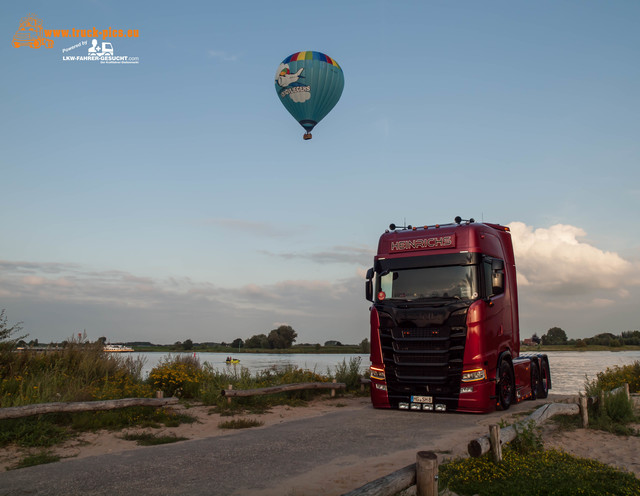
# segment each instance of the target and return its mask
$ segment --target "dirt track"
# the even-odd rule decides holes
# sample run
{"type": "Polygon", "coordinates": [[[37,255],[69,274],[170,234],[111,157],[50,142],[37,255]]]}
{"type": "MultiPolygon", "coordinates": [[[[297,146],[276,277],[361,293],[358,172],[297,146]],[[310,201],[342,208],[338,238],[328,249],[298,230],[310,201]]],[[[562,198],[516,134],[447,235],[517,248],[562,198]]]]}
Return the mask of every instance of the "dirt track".
{"type": "MultiPolygon", "coordinates": [[[[307,418],[283,417],[260,428],[215,435],[203,433],[205,437],[164,446],[134,449],[115,453],[68,459],[59,463],[0,473],[0,495],[129,495],[245,495],[270,496],[340,495],[415,461],[415,453],[420,450],[434,450],[444,456],[465,455],[468,441],[487,432],[489,424],[496,423],[506,414],[498,412],[486,415],[443,414],[374,410],[366,399],[352,399],[341,403],[342,407],[329,403],[316,410],[294,409],[307,418]]],[[[521,403],[512,408],[508,415],[531,411],[543,401],[521,403]]],[[[208,427],[201,424],[189,427],[194,432],[208,427]]]]}

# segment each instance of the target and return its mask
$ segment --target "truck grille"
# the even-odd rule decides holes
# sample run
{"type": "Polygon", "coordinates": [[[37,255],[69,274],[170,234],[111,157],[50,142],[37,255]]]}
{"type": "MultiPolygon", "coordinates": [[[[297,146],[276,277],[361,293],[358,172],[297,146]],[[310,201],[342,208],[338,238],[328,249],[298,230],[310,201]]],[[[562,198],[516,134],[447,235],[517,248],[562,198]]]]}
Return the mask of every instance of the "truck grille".
{"type": "Polygon", "coordinates": [[[451,407],[455,408],[459,394],[466,337],[466,320],[467,308],[458,307],[444,316],[440,314],[435,317],[433,322],[425,322],[423,310],[419,322],[411,323],[412,309],[387,309],[390,313],[380,311],[380,334],[389,398],[392,404],[402,401],[409,401],[410,395],[439,395],[442,401],[449,403],[451,407]]]}

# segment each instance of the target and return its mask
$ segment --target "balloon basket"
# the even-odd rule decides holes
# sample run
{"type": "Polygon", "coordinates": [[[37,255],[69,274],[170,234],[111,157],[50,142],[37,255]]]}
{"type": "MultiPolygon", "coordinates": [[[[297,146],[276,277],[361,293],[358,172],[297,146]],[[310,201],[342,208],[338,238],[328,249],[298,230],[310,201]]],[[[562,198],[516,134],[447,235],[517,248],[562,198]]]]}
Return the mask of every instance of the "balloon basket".
{"type": "Polygon", "coordinates": [[[306,133],[303,136],[303,138],[304,140],[308,140],[312,138],[312,134],[310,133],[306,133]]]}

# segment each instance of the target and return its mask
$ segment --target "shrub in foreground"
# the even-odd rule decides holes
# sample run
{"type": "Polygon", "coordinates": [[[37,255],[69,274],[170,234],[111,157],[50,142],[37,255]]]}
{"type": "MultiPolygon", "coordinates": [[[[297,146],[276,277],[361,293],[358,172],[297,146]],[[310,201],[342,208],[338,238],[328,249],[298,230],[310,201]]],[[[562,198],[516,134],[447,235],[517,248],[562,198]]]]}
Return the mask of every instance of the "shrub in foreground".
{"type": "Polygon", "coordinates": [[[630,473],[620,471],[612,467],[593,460],[575,457],[561,451],[553,450],[542,450],[525,455],[507,447],[503,452],[503,462],[494,464],[489,454],[479,458],[470,458],[457,460],[443,464],[439,469],[439,478],[441,485],[461,495],[500,496],[510,496],[516,494],[520,496],[547,495],[568,496],[566,495],[620,496],[640,494],[640,480],[630,473]]]}
{"type": "Polygon", "coordinates": [[[608,368],[604,371],[597,374],[595,379],[586,382],[585,387],[588,396],[596,396],[600,390],[609,391],[621,386],[625,383],[629,384],[630,393],[636,393],[640,392],[640,361],[635,361],[632,365],[617,366],[608,368]]]}

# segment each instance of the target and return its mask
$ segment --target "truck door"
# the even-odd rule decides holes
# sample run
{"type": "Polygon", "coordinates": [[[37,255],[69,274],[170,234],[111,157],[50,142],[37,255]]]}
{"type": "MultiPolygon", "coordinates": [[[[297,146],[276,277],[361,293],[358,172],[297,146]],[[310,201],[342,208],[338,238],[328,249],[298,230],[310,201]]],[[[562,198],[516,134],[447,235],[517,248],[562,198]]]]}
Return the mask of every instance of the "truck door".
{"type": "MultiPolygon", "coordinates": [[[[485,329],[487,350],[494,350],[498,353],[509,347],[512,334],[510,308],[504,290],[505,281],[504,272],[504,262],[500,259],[488,257],[484,257],[482,262],[483,268],[483,297],[487,303],[485,329]]],[[[495,367],[497,364],[497,354],[494,361],[489,363],[489,367],[495,367]]]]}

